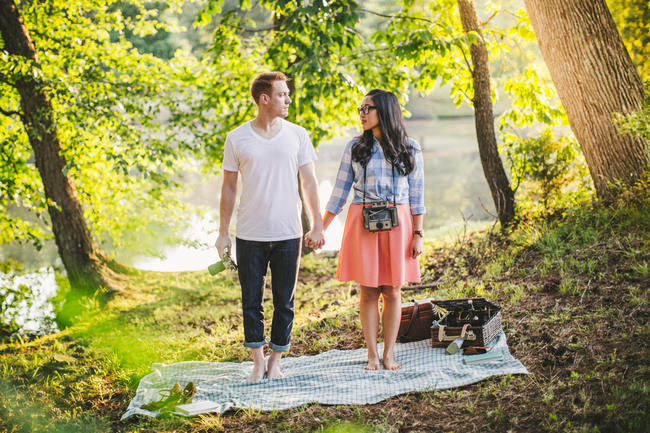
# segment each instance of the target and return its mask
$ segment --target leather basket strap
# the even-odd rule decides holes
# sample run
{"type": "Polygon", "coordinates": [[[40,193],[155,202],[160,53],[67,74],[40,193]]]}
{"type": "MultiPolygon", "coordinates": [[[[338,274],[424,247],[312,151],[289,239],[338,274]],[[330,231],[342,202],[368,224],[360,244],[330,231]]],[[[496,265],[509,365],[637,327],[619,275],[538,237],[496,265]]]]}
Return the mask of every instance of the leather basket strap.
{"type": "Polygon", "coordinates": [[[405,331],[402,335],[399,336],[399,338],[402,338],[409,334],[410,330],[412,327],[416,317],[419,309],[419,305],[417,301],[414,301],[414,304],[412,313],[409,321],[405,331]]]}

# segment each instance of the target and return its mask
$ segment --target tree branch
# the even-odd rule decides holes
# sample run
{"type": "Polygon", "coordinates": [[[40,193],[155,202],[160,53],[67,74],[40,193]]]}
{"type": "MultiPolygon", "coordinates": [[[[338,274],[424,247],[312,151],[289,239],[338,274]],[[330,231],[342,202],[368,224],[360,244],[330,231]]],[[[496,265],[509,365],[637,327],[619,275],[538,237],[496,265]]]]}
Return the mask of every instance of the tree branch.
{"type": "Polygon", "coordinates": [[[445,28],[443,25],[436,21],[431,20],[426,18],[410,16],[411,15],[402,15],[404,14],[396,15],[384,14],[363,8],[359,8],[359,11],[375,15],[380,17],[389,18],[406,19],[416,21],[423,21],[438,26],[443,29],[445,28]]]}
{"type": "Polygon", "coordinates": [[[22,120],[22,113],[18,111],[6,110],[0,108],[0,114],[2,114],[8,117],[11,117],[16,115],[20,117],[22,120]]]}
{"type": "Polygon", "coordinates": [[[255,33],[260,32],[264,32],[273,31],[279,29],[279,26],[270,26],[272,27],[258,29],[242,28],[242,32],[255,33]]]}
{"type": "Polygon", "coordinates": [[[458,47],[460,50],[462,54],[469,71],[473,76],[473,69],[470,63],[462,46],[459,45],[458,47]]]}
{"type": "Polygon", "coordinates": [[[480,27],[484,27],[501,11],[494,11],[491,16],[484,21],[479,23],[480,27]]]}
{"type": "Polygon", "coordinates": [[[408,19],[416,21],[416,20],[423,21],[433,24],[438,24],[438,23],[426,18],[416,17],[411,16],[407,15],[392,15],[384,14],[366,9],[360,7],[359,11],[367,13],[386,18],[391,18],[408,19]]]}
{"type": "Polygon", "coordinates": [[[514,12],[511,11],[507,9],[501,9],[493,12],[491,16],[484,21],[478,23],[480,27],[485,27],[497,14],[501,13],[505,13],[510,15],[519,20],[522,18],[514,12]]]}

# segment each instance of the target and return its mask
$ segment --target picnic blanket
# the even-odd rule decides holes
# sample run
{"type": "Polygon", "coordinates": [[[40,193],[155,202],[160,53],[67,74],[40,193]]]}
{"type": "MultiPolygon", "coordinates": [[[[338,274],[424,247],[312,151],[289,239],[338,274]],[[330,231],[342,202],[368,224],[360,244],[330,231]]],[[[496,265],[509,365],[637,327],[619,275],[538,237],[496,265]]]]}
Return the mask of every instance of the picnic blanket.
{"type": "MultiPolygon", "coordinates": [[[[121,419],[125,419],[135,415],[156,416],[156,412],[144,410],[140,406],[150,401],[159,399],[158,391],[171,388],[176,381],[182,386],[192,380],[198,388],[193,401],[210,401],[214,404],[207,412],[223,413],[233,408],[250,408],[263,411],[288,409],[312,402],[324,404],[372,404],[393,396],[414,391],[426,391],[452,388],[477,382],[491,376],[509,374],[529,374],[526,368],[510,354],[507,346],[505,334],[501,333],[490,345],[493,351],[502,351],[503,359],[489,361],[465,366],[462,354],[446,355],[444,348],[432,348],[430,340],[395,345],[395,359],[403,367],[396,371],[385,370],[371,371],[364,370],[367,360],[367,349],[332,350],[313,356],[287,357],[282,360],[283,379],[264,379],[257,383],[249,384],[246,380],[252,369],[252,361],[242,363],[189,361],[167,365],[159,363],[152,364],[153,372],[142,378],[135,395],[121,419]]],[[[384,348],[380,342],[378,349],[381,354],[384,348]]]]}

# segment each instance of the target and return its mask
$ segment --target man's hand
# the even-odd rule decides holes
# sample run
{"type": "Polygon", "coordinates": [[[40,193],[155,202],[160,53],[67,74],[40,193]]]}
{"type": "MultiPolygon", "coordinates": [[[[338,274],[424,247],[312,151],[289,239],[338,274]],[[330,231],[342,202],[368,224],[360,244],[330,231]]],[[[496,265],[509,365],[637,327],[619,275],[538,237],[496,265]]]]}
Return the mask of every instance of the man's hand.
{"type": "Polygon", "coordinates": [[[231,251],[231,247],[232,245],[230,237],[227,235],[222,235],[220,234],[215,243],[215,247],[217,248],[219,255],[219,257],[223,257],[224,252],[226,251],[230,252],[231,251]]]}
{"type": "Polygon", "coordinates": [[[422,237],[418,235],[414,235],[412,241],[411,249],[411,253],[413,258],[417,258],[420,254],[422,254],[424,247],[423,239],[422,237]]]}
{"type": "Polygon", "coordinates": [[[314,228],[308,232],[305,236],[305,245],[310,248],[315,249],[319,249],[324,245],[325,241],[322,229],[318,228],[314,228]]]}

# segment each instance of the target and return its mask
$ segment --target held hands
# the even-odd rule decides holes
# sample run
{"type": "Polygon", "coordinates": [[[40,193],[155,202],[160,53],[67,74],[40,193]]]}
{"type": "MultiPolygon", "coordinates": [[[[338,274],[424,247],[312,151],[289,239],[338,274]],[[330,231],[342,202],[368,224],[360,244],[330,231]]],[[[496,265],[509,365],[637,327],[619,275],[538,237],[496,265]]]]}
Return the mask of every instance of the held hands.
{"type": "Polygon", "coordinates": [[[424,247],[423,239],[421,236],[417,235],[413,235],[411,246],[411,253],[413,258],[417,258],[420,254],[422,254],[424,247]]]}
{"type": "Polygon", "coordinates": [[[322,247],[325,242],[323,230],[319,228],[313,228],[309,232],[305,234],[304,240],[307,247],[314,249],[318,249],[322,247]]]}

